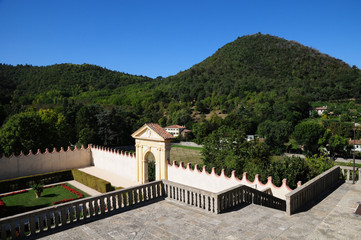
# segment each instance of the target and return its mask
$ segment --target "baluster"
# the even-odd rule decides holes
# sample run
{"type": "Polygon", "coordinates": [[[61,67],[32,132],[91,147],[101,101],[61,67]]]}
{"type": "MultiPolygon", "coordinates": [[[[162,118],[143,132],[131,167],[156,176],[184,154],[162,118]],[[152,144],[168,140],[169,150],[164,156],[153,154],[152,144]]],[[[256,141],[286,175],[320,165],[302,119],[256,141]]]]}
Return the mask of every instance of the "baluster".
{"type": "Polygon", "coordinates": [[[22,218],[20,219],[19,220],[19,237],[24,237],[25,236],[24,225],[24,219],[22,218]]]}
{"type": "Polygon", "coordinates": [[[112,209],[111,203],[111,199],[109,198],[113,197],[109,195],[107,198],[106,203],[107,201],[107,208],[108,208],[107,212],[110,212],[112,209]]]}
{"type": "Polygon", "coordinates": [[[126,205],[126,194],[124,193],[122,193],[119,195],[120,199],[118,199],[119,203],[119,208],[127,206],[126,205]]]}
{"type": "Polygon", "coordinates": [[[94,202],[92,199],[90,202],[89,200],[89,217],[91,217],[95,215],[94,202]]]}
{"type": "MultiPolygon", "coordinates": [[[[63,228],[66,224],[67,220],[66,211],[64,207],[63,207],[60,209],[61,213],[61,225],[63,228]]],[[[39,222],[41,222],[40,219],[39,217],[39,222]]],[[[40,224],[39,225],[40,227],[40,224]]]]}
{"type": "MultiPolygon", "coordinates": [[[[61,220],[60,211],[57,207],[54,211],[54,220],[55,228],[57,228],[60,224],[61,220]]],[[[32,219],[34,222],[34,231],[36,231],[36,228],[35,225],[36,227],[35,223],[36,225],[35,220],[35,216],[33,216],[32,219]]]]}
{"type": "Polygon", "coordinates": [[[350,171],[351,170],[347,169],[347,178],[346,179],[347,181],[350,180],[350,171]]]}
{"type": "Polygon", "coordinates": [[[204,207],[205,205],[205,210],[208,211],[209,211],[209,197],[207,196],[203,196],[205,197],[204,201],[205,199],[205,204],[204,207]]]}
{"type": "Polygon", "coordinates": [[[199,207],[198,205],[199,208],[203,208],[203,205],[202,196],[203,198],[202,194],[198,194],[198,203],[199,207]]]}
{"type": "Polygon", "coordinates": [[[119,209],[122,207],[122,193],[117,193],[115,197],[116,204],[116,208],[119,209]]]}
{"type": "Polygon", "coordinates": [[[95,216],[98,215],[99,215],[100,208],[99,203],[99,198],[98,198],[94,200],[94,204],[95,216]]]}
{"type": "Polygon", "coordinates": [[[15,220],[11,220],[10,224],[10,228],[12,239],[16,239],[16,233],[15,220]]]}
{"type": "Polygon", "coordinates": [[[52,229],[51,228],[51,221],[50,212],[48,209],[45,214],[46,218],[47,231],[48,230],[52,229]]]}
{"type": "Polygon", "coordinates": [[[100,198],[100,203],[101,213],[99,214],[104,214],[105,213],[105,209],[107,208],[105,205],[105,201],[103,200],[105,200],[103,196],[101,197],[100,198]]]}
{"type": "Polygon", "coordinates": [[[6,239],[6,224],[1,224],[1,234],[0,235],[1,239],[6,239]]]}
{"type": "Polygon", "coordinates": [[[165,183],[164,185],[165,191],[165,195],[166,197],[170,197],[170,189],[169,185],[165,183]]]}
{"type": "Polygon", "coordinates": [[[81,203],[76,203],[75,207],[76,213],[76,218],[78,222],[81,218],[81,214],[80,214],[83,210],[83,217],[84,215],[84,205],[81,206],[81,203]]]}
{"type": "Polygon", "coordinates": [[[44,230],[44,222],[43,215],[40,213],[38,220],[39,218],[39,228],[40,232],[43,232],[44,230]]]}
{"type": "Polygon", "coordinates": [[[157,184],[154,184],[154,185],[156,189],[156,196],[154,196],[154,198],[162,196],[162,191],[161,186],[158,182],[157,184]]]}
{"type": "Polygon", "coordinates": [[[72,203],[69,209],[69,221],[70,223],[74,221],[74,215],[77,211],[76,206],[75,207],[72,203]]]}
{"type": "Polygon", "coordinates": [[[214,196],[210,197],[210,211],[213,212],[214,212],[214,197],[212,197],[214,196]]]}
{"type": "Polygon", "coordinates": [[[155,185],[151,185],[151,192],[152,190],[151,194],[151,198],[154,199],[156,197],[155,190],[155,185]]]}

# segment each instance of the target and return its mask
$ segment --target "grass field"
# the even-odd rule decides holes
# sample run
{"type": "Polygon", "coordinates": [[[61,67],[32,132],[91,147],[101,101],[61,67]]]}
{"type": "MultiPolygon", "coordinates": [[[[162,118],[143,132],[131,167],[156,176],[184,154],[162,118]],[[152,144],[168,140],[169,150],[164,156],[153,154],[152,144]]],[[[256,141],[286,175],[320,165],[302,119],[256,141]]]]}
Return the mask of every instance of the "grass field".
{"type": "Polygon", "coordinates": [[[174,161],[181,162],[185,162],[185,166],[188,163],[197,164],[203,164],[201,150],[203,148],[174,145],[173,145],[171,149],[170,156],[171,163],[174,161]]]}
{"type": "Polygon", "coordinates": [[[180,148],[194,150],[201,151],[202,149],[202,147],[196,147],[188,146],[176,145],[172,145],[172,148],[180,148]]]}
{"type": "MultiPolygon", "coordinates": [[[[6,211],[5,215],[8,216],[20,213],[37,209],[53,205],[53,202],[60,201],[66,199],[78,198],[77,195],[67,190],[60,185],[53,187],[49,188],[45,188],[42,193],[40,198],[36,198],[35,193],[32,189],[27,192],[3,197],[0,199],[5,203],[6,207],[6,211]]],[[[68,186],[82,194],[84,197],[88,197],[89,195],[76,188],[69,184],[65,184],[68,186]]]]}

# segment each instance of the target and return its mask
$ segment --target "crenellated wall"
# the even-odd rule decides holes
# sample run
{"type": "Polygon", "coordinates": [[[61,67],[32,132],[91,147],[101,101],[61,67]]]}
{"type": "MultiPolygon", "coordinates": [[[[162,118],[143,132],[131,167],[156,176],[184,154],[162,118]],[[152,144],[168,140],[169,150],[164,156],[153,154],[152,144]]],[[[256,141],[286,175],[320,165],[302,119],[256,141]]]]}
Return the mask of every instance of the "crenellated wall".
{"type": "Polygon", "coordinates": [[[0,175],[0,180],[4,179],[13,178],[31,175],[44,173],[58,171],[67,169],[80,168],[90,166],[91,162],[90,153],[90,147],[86,148],[85,149],[83,145],[80,149],[76,147],[72,151],[69,146],[67,150],[62,149],[58,152],[55,148],[51,153],[48,149],[42,154],[39,149],[35,154],[30,151],[27,155],[21,153],[18,156],[12,155],[10,157],[6,157],[3,155],[0,159],[0,164],[1,168],[0,175]]]}
{"type": "Polygon", "coordinates": [[[126,179],[133,181],[137,181],[137,165],[136,158],[135,154],[100,146],[91,146],[91,152],[92,164],[96,167],[116,174],[126,179]]]}
{"type": "Polygon", "coordinates": [[[177,166],[175,160],[172,165],[168,164],[168,180],[192,187],[197,188],[216,193],[225,189],[236,186],[242,184],[251,187],[260,191],[270,191],[272,195],[278,198],[285,200],[285,195],[293,190],[287,186],[286,179],[284,179],[282,185],[279,187],[275,186],[272,181],[272,177],[269,177],[267,183],[263,184],[259,179],[258,175],[256,175],[254,181],[252,182],[247,179],[246,173],[243,173],[242,179],[238,179],[235,174],[235,171],[233,171],[231,176],[229,179],[225,174],[223,169],[220,176],[215,173],[215,168],[212,168],[212,172],[208,173],[204,166],[201,172],[196,165],[193,171],[188,163],[186,167],[184,167],[182,162],[177,166]]]}

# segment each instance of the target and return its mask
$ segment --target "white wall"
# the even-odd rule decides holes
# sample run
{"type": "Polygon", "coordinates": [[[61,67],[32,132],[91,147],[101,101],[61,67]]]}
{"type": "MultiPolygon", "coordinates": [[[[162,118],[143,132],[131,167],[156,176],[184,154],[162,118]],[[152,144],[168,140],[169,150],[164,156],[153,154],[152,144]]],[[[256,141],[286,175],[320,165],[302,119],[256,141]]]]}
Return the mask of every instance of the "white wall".
{"type": "Polygon", "coordinates": [[[83,146],[81,149],[76,148],[72,151],[69,147],[66,151],[62,148],[58,153],[54,148],[53,152],[45,151],[47,152],[41,153],[38,149],[38,152],[34,154],[30,152],[28,155],[21,154],[18,156],[13,155],[8,158],[4,156],[0,159],[0,179],[6,179],[19,177],[63,170],[76,168],[80,168],[90,166],[91,161],[90,154],[90,148],[85,149],[83,146]]]}
{"type": "Polygon", "coordinates": [[[137,174],[136,163],[137,165],[135,154],[128,153],[124,153],[118,150],[114,150],[109,148],[97,146],[91,146],[92,164],[98,168],[103,169],[116,174],[122,177],[131,181],[137,181],[136,172],[137,174]]]}
{"type": "Polygon", "coordinates": [[[223,169],[221,175],[216,174],[213,168],[210,174],[205,170],[205,166],[201,172],[196,165],[194,170],[191,169],[189,163],[185,169],[182,162],[178,167],[174,161],[172,165],[168,164],[168,180],[182,184],[197,188],[216,193],[231,187],[241,184],[257,189],[261,191],[270,188],[273,196],[280,198],[285,200],[285,195],[292,191],[287,185],[284,178],[283,183],[280,187],[275,186],[272,181],[271,177],[268,178],[268,182],[265,184],[259,181],[258,175],[256,175],[255,180],[251,183],[244,172],[243,177],[240,181],[235,175],[235,171],[232,172],[232,175],[229,179],[224,173],[223,169]]]}

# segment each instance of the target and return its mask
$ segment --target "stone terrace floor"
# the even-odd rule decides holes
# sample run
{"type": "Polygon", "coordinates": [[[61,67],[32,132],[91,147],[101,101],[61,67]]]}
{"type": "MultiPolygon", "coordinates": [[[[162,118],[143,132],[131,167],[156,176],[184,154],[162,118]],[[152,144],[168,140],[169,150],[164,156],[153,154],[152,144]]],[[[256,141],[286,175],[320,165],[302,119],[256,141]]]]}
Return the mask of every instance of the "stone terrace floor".
{"type": "Polygon", "coordinates": [[[345,183],[321,200],[317,205],[311,206],[305,211],[288,217],[284,212],[256,205],[248,205],[236,210],[217,215],[206,213],[196,209],[168,201],[161,201],[126,212],[117,214],[100,220],[81,225],[43,237],[43,239],[84,239],[88,240],[95,239],[205,239],[294,239],[361,239],[361,217],[353,214],[357,206],[357,202],[361,201],[361,184],[353,185],[349,183],[345,183]]]}

